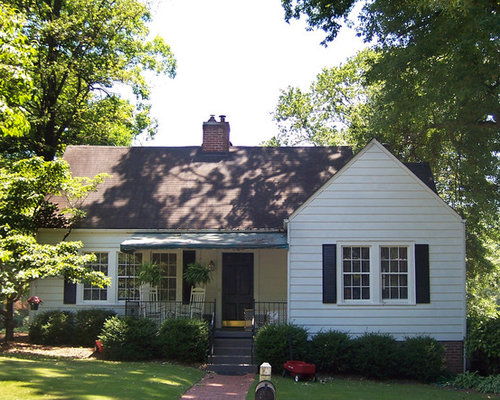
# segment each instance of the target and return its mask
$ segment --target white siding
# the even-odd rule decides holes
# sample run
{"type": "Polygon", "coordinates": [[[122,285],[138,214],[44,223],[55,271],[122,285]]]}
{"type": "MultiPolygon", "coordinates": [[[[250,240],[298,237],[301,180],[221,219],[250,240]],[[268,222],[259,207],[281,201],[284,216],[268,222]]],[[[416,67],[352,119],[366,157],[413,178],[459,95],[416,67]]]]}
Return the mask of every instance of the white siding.
{"type": "Polygon", "coordinates": [[[463,340],[465,333],[465,292],[464,225],[456,213],[447,206],[379,144],[374,141],[291,217],[289,223],[289,313],[291,322],[308,327],[311,333],[331,329],[340,330],[355,335],[371,332],[391,333],[398,338],[414,335],[430,335],[439,340],[463,340]],[[351,242],[361,243],[399,242],[429,244],[431,304],[383,304],[379,303],[364,305],[322,304],[322,244],[337,244],[337,252],[341,251],[338,243],[351,242]]]}

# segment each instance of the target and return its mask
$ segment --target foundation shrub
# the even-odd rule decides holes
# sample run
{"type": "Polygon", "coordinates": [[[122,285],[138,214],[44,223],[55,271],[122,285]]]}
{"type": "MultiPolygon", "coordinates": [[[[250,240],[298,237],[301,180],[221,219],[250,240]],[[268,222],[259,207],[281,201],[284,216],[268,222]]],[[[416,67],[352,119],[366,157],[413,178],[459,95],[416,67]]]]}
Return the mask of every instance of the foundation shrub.
{"type": "Polygon", "coordinates": [[[310,343],[309,349],[308,360],[315,364],[318,371],[332,373],[347,373],[351,371],[352,367],[353,350],[351,338],[345,333],[332,330],[333,331],[320,332],[313,337],[310,343]]]}
{"type": "Polygon", "coordinates": [[[471,360],[471,369],[476,370],[483,375],[500,374],[500,317],[480,317],[468,319],[468,332],[466,340],[466,345],[467,353],[471,360]]]}
{"type": "Polygon", "coordinates": [[[474,390],[484,393],[489,393],[500,394],[500,375],[491,375],[486,377],[479,375],[477,371],[471,372],[468,371],[463,374],[457,375],[454,380],[448,383],[449,385],[459,389],[474,390]]]}
{"type": "Polygon", "coordinates": [[[102,342],[103,348],[102,358],[107,360],[128,361],[152,359],[156,352],[157,347],[156,330],[156,324],[152,321],[146,318],[130,317],[120,317],[114,316],[105,320],[99,339],[102,342]]]}
{"type": "Polygon", "coordinates": [[[276,374],[282,370],[282,365],[290,358],[289,337],[291,340],[291,344],[293,352],[293,360],[304,360],[308,352],[308,335],[306,329],[292,324],[272,324],[262,327],[258,332],[255,339],[255,354],[259,365],[263,362],[269,362],[276,374]]]}
{"type": "Polygon", "coordinates": [[[438,379],[443,371],[445,350],[443,345],[433,338],[426,336],[420,336],[422,337],[408,338],[401,343],[400,364],[400,371],[403,377],[417,380],[423,382],[432,382],[438,379]]]}
{"type": "Polygon", "coordinates": [[[75,321],[76,327],[75,331],[74,344],[85,346],[93,346],[103,327],[105,320],[117,314],[114,311],[101,309],[88,309],[78,311],[75,316],[75,321]]]}
{"type": "Polygon", "coordinates": [[[354,372],[368,378],[383,379],[395,378],[399,377],[400,344],[391,336],[383,334],[371,333],[367,333],[353,341],[354,355],[354,372]]]}
{"type": "Polygon", "coordinates": [[[53,345],[72,344],[74,337],[75,328],[74,315],[73,313],[65,311],[47,311],[36,316],[29,327],[29,338],[32,343],[53,345]]]}
{"type": "Polygon", "coordinates": [[[160,327],[158,334],[158,343],[160,354],[164,357],[168,359],[184,362],[202,362],[206,360],[209,341],[209,330],[207,322],[202,320],[183,318],[171,318],[164,321],[160,327]]]}

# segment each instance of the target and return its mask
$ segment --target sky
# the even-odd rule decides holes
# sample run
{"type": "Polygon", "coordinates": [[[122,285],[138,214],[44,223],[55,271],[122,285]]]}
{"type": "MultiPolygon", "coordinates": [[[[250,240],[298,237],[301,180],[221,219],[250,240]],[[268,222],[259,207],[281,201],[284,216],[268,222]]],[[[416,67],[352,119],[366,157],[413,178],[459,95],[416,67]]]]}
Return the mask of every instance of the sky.
{"type": "Polygon", "coordinates": [[[252,1],[232,0],[160,0],[153,6],[153,20],[150,25],[151,35],[161,35],[170,46],[177,61],[177,75],[173,80],[165,76],[150,77],[151,88],[152,114],[158,121],[158,131],[154,140],[141,144],[159,146],[192,146],[201,144],[203,121],[207,121],[211,114],[226,115],[231,128],[231,142],[236,146],[255,146],[277,134],[277,127],[271,115],[278,102],[280,90],[292,85],[306,89],[323,68],[338,65],[363,47],[363,41],[351,30],[343,28],[335,41],[326,48],[320,44],[324,37],[324,33],[306,31],[305,22],[293,20],[289,25],[284,20],[284,13],[280,0],[256,0],[252,1]]]}

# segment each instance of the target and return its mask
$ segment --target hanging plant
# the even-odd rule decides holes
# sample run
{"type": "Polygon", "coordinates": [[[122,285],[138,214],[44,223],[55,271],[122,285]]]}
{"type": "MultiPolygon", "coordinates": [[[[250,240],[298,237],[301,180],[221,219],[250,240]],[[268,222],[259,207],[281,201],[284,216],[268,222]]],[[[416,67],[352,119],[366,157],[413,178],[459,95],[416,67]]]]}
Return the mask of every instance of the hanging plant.
{"type": "Polygon", "coordinates": [[[199,262],[195,262],[188,265],[185,271],[183,276],[185,281],[189,284],[196,287],[198,283],[205,285],[210,282],[210,275],[211,269],[207,266],[203,265],[199,262]]]}
{"type": "Polygon", "coordinates": [[[161,279],[161,272],[158,264],[156,263],[146,262],[141,265],[137,279],[139,284],[148,284],[153,287],[158,287],[160,283],[161,279]]]}

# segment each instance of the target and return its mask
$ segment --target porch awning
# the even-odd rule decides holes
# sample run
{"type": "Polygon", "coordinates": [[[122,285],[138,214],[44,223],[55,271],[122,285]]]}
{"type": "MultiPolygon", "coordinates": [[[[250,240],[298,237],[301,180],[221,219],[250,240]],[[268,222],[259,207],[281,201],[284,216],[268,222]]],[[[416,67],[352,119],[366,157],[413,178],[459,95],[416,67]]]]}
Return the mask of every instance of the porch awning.
{"type": "Polygon", "coordinates": [[[288,245],[285,233],[276,232],[254,233],[236,233],[178,233],[150,234],[137,234],[133,237],[124,241],[119,245],[122,252],[132,252],[136,250],[153,249],[201,248],[208,249],[234,249],[239,248],[248,249],[271,248],[278,248],[287,249],[288,245]]]}

